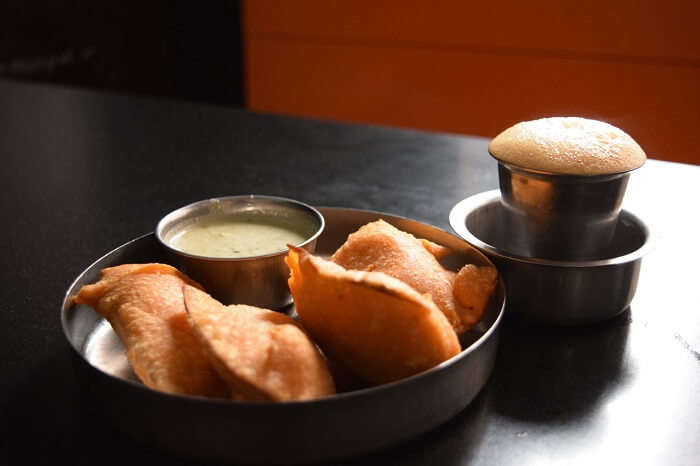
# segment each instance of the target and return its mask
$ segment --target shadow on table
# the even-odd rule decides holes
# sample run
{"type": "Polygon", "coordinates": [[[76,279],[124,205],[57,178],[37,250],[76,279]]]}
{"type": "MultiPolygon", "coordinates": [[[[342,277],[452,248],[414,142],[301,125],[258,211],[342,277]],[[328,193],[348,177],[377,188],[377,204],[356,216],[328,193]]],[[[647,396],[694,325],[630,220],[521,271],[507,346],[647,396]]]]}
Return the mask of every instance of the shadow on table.
{"type": "MultiPolygon", "coordinates": [[[[190,463],[182,459],[165,457],[161,453],[138,445],[114,430],[99,417],[80,395],[81,391],[74,376],[74,369],[71,363],[72,353],[67,349],[56,353],[33,370],[13,389],[7,402],[6,419],[8,432],[2,437],[7,444],[8,464],[54,464],[62,459],[71,458],[72,464],[87,464],[98,463],[102,466],[132,465],[136,459],[138,464],[166,464],[174,466],[183,466],[190,463]]],[[[112,402],[105,398],[104,403],[112,402]]]]}
{"type": "Polygon", "coordinates": [[[487,385],[469,406],[448,422],[418,437],[407,440],[396,446],[382,449],[375,452],[350,458],[344,461],[332,463],[338,466],[400,465],[404,466],[434,464],[463,464],[472,456],[483,439],[487,423],[487,412],[489,403],[490,391],[487,385]]]}
{"type": "Polygon", "coordinates": [[[622,314],[608,321],[592,325],[579,327],[552,327],[531,325],[511,319],[506,319],[502,328],[498,358],[492,379],[491,409],[502,415],[531,422],[564,421],[582,416],[598,405],[610,390],[625,378],[624,364],[628,333],[631,320],[629,307],[622,314]]]}

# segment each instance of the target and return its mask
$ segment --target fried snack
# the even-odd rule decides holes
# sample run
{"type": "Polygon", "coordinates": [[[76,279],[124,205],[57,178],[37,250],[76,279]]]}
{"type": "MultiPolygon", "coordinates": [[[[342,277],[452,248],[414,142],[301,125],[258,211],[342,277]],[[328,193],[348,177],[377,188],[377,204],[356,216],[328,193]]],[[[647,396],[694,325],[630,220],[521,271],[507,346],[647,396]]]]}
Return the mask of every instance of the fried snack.
{"type": "Polygon", "coordinates": [[[87,304],[108,321],[127,349],[127,356],[136,375],[146,386],[163,392],[216,397],[227,397],[231,390],[214,370],[191,329],[184,306],[182,289],[183,285],[201,286],[167,264],[129,264],[103,269],[101,273],[101,278],[97,283],[83,286],[74,300],[75,304],[87,304]]]}
{"type": "Polygon", "coordinates": [[[460,313],[462,321],[467,327],[471,327],[478,322],[487,306],[488,302],[496,287],[498,278],[498,272],[494,267],[488,266],[477,266],[473,264],[467,264],[460,269],[455,277],[453,287],[453,293],[458,303],[470,312],[460,313]]]}
{"type": "Polygon", "coordinates": [[[247,305],[235,305],[225,306],[203,291],[186,285],[183,290],[185,305],[189,321],[198,339],[205,348],[211,362],[221,376],[231,385],[234,399],[242,401],[283,401],[312,399],[335,393],[334,384],[324,358],[309,337],[293,319],[280,313],[247,305]]]}
{"type": "Polygon", "coordinates": [[[450,249],[401,231],[383,220],[378,220],[367,224],[348,236],[347,241],[332,255],[331,260],[347,269],[354,270],[382,272],[404,282],[422,294],[428,294],[445,316],[458,334],[467,330],[480,320],[485,310],[489,298],[495,289],[497,281],[497,271],[491,266],[477,267],[471,264],[468,271],[460,275],[444,268],[437,260],[452,253],[450,249]],[[478,287],[469,282],[472,278],[478,279],[478,287]]]}
{"type": "Polygon", "coordinates": [[[367,381],[378,384],[400,379],[428,369],[459,353],[460,347],[456,334],[444,315],[431,300],[425,297],[403,282],[379,272],[348,271],[339,265],[312,255],[300,248],[291,246],[286,261],[291,271],[289,284],[300,320],[330,359],[338,361],[348,369],[367,381]]]}

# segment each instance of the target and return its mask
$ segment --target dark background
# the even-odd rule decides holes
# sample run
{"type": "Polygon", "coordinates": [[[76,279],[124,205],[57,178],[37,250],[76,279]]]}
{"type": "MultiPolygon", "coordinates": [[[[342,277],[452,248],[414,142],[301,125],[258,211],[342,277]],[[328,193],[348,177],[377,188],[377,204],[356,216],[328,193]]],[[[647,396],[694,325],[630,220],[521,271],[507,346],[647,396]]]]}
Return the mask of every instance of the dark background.
{"type": "Polygon", "coordinates": [[[156,0],[145,2],[55,2],[32,0],[5,0],[0,5],[0,78],[61,84],[91,89],[104,89],[120,93],[173,98],[233,106],[243,106],[243,92],[240,5],[238,1],[217,1],[197,2],[156,0]]]}

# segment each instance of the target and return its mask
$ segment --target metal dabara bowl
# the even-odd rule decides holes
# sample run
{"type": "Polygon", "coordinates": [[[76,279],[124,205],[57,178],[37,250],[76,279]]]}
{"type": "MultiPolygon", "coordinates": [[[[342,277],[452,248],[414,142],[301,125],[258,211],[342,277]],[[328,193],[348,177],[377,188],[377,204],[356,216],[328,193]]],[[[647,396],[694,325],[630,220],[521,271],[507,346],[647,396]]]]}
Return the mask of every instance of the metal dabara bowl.
{"type": "Polygon", "coordinates": [[[474,195],[456,204],[450,212],[450,225],[458,235],[489,257],[504,277],[508,310],[524,320],[555,325],[574,325],[591,323],[609,319],[620,313],[629,306],[637,287],[642,257],[650,248],[650,232],[646,225],[637,217],[628,211],[622,210],[613,236],[605,253],[595,260],[569,261],[535,258],[513,252],[514,233],[510,229],[509,216],[501,201],[501,194],[497,189],[474,195]]]}
{"type": "Polygon", "coordinates": [[[556,174],[519,167],[499,161],[498,168],[502,203],[508,215],[504,216],[510,231],[517,232],[509,246],[509,250],[524,256],[557,260],[592,260],[604,255],[614,236],[622,203],[630,172],[592,176],[556,174]]]}
{"type": "Polygon", "coordinates": [[[312,233],[306,240],[296,245],[314,253],[317,239],[325,227],[325,221],[320,212],[311,206],[295,200],[278,197],[258,195],[241,195],[234,196],[214,198],[193,203],[180,208],[166,215],[158,223],[155,234],[160,243],[169,251],[180,270],[201,284],[213,296],[225,304],[245,304],[270,309],[280,309],[291,303],[291,295],[288,286],[289,269],[284,261],[288,249],[263,255],[236,258],[208,257],[186,253],[171,246],[168,241],[169,236],[184,225],[195,222],[207,216],[223,216],[243,213],[248,214],[273,217],[287,221],[309,223],[312,233]]]}

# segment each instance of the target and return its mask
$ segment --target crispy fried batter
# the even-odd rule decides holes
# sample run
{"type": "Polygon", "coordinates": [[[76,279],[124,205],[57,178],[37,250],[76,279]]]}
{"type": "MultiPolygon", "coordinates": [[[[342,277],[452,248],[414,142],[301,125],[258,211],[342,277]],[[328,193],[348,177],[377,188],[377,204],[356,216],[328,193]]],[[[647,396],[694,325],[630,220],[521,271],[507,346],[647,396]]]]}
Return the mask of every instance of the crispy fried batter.
{"type": "Polygon", "coordinates": [[[188,322],[183,301],[182,286],[186,284],[200,286],[168,264],[126,264],[102,270],[100,282],[82,287],[75,299],[74,303],[90,305],[98,314],[107,319],[127,349],[127,356],[136,375],[147,387],[166,392],[215,397],[227,396],[229,389],[214,370],[196,339],[188,322]]]}
{"type": "MultiPolygon", "coordinates": [[[[458,334],[464,332],[481,319],[489,299],[495,288],[495,279],[490,288],[485,281],[481,287],[468,287],[467,279],[474,273],[465,273],[459,283],[455,283],[456,274],[442,266],[438,260],[451,253],[450,249],[401,231],[383,220],[379,220],[367,224],[348,236],[347,241],[332,255],[331,260],[347,269],[369,271],[379,271],[402,281],[423,294],[428,294],[447,318],[458,334]],[[477,298],[476,292],[484,293],[477,298]],[[461,301],[465,297],[469,297],[468,301],[461,301]]],[[[497,272],[491,267],[487,267],[489,276],[497,272]]]]}
{"type": "Polygon", "coordinates": [[[447,320],[433,302],[403,282],[382,273],[349,271],[334,263],[314,256],[302,249],[291,246],[286,260],[291,272],[289,284],[300,320],[327,354],[364,379],[373,383],[382,383],[404,378],[432,367],[459,353],[460,347],[456,334],[447,320]]]}
{"type": "Polygon", "coordinates": [[[468,328],[476,324],[481,318],[490,298],[496,287],[498,279],[498,274],[495,268],[490,266],[478,266],[471,264],[467,264],[460,269],[455,278],[453,286],[453,292],[455,297],[458,302],[467,312],[460,312],[460,317],[464,325],[468,328]]]}
{"type": "Polygon", "coordinates": [[[184,300],[190,322],[198,339],[206,349],[213,364],[219,373],[232,387],[234,399],[250,401],[283,401],[312,399],[335,393],[333,381],[323,356],[298,323],[284,314],[247,305],[237,305],[225,306],[203,291],[190,286],[184,286],[184,300]]]}

